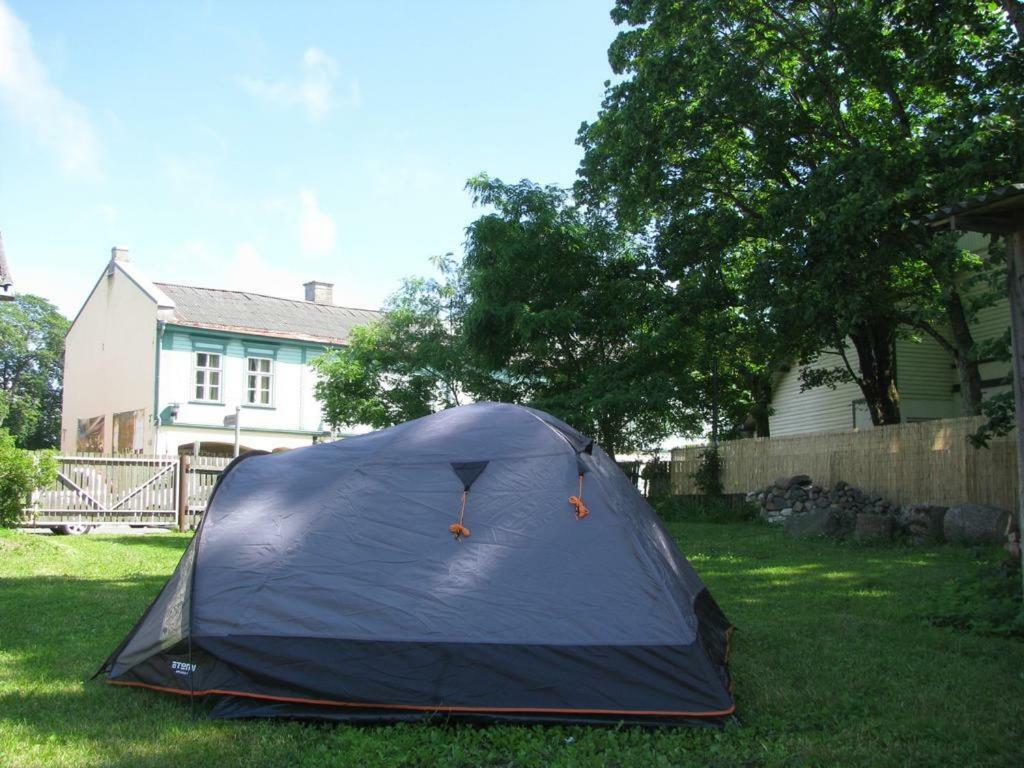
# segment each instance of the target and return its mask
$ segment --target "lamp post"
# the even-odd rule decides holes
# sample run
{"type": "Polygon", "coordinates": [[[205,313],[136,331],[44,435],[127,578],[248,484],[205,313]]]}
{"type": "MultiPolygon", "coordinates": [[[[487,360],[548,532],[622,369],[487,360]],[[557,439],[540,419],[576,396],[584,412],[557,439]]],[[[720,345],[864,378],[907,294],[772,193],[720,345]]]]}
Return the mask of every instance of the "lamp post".
{"type": "Polygon", "coordinates": [[[234,426],[234,439],[233,456],[238,457],[240,450],[240,418],[241,406],[236,404],[234,414],[225,416],[223,422],[225,426],[234,426]]]}

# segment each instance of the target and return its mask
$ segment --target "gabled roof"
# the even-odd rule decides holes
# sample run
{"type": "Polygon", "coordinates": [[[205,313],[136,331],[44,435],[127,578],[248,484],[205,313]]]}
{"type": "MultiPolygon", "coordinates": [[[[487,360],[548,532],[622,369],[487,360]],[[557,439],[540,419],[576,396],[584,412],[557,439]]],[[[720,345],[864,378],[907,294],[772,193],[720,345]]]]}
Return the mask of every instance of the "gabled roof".
{"type": "Polygon", "coordinates": [[[345,344],[353,327],[377,320],[382,315],[375,310],[357,309],[264,295],[248,292],[187,286],[167,283],[153,284],[171,299],[174,307],[172,323],[184,326],[335,344],[345,344]]]}

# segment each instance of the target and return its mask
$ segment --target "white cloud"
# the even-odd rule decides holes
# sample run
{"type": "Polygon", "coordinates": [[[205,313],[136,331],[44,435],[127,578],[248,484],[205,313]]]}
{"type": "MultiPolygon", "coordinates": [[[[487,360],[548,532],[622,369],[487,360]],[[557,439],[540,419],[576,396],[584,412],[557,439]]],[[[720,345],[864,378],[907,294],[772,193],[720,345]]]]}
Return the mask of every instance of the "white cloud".
{"type": "Polygon", "coordinates": [[[77,102],[64,95],[49,79],[47,71],[35,54],[28,29],[4,3],[0,0],[0,107],[35,135],[38,141],[54,153],[60,166],[67,174],[96,177],[100,173],[99,142],[85,109],[77,102]]]}
{"type": "Polygon", "coordinates": [[[336,230],[334,222],[330,215],[320,210],[316,196],[311,190],[300,190],[299,238],[302,251],[307,254],[323,255],[330,252],[334,248],[336,237],[336,230]]]}
{"type": "Polygon", "coordinates": [[[270,103],[286,107],[301,106],[313,120],[322,119],[331,110],[334,99],[334,82],[337,77],[338,69],[335,61],[323,51],[315,47],[310,47],[303,53],[300,79],[296,81],[281,80],[269,81],[252,78],[242,78],[242,85],[253,94],[270,103]]]}

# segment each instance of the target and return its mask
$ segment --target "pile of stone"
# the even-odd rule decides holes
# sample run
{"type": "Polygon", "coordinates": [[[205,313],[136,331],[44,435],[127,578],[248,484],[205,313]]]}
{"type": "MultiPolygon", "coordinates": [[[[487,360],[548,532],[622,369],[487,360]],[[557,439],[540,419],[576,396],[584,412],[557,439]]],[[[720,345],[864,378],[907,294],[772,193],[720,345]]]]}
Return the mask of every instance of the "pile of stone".
{"type": "Polygon", "coordinates": [[[915,504],[902,508],[878,495],[865,492],[841,480],[829,489],[815,484],[808,475],[792,475],[778,478],[765,488],[747,493],[746,500],[757,507],[761,517],[771,523],[783,525],[787,534],[798,537],[825,536],[840,538],[850,537],[858,541],[890,541],[897,534],[904,535],[909,542],[921,545],[940,543],[946,541],[967,544],[987,544],[1005,542],[1011,513],[997,508],[973,504],[964,504],[950,508],[929,504],[915,504]]]}
{"type": "Polygon", "coordinates": [[[852,536],[858,540],[891,540],[895,528],[894,519],[899,512],[899,507],[878,495],[867,493],[843,481],[838,481],[830,489],[814,483],[808,475],[781,476],[766,488],[748,493],[747,501],[757,505],[761,517],[771,523],[783,524],[787,533],[794,536],[827,536],[841,538],[852,536]]]}

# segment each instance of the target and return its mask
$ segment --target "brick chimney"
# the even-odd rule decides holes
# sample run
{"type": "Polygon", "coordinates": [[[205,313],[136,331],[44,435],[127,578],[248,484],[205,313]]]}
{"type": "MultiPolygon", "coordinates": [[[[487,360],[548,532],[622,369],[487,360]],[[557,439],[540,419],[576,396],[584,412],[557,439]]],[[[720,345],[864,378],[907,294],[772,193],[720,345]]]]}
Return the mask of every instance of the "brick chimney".
{"type": "Polygon", "coordinates": [[[333,305],[333,283],[318,281],[311,281],[304,284],[305,294],[305,300],[311,302],[318,304],[333,305]]]}

